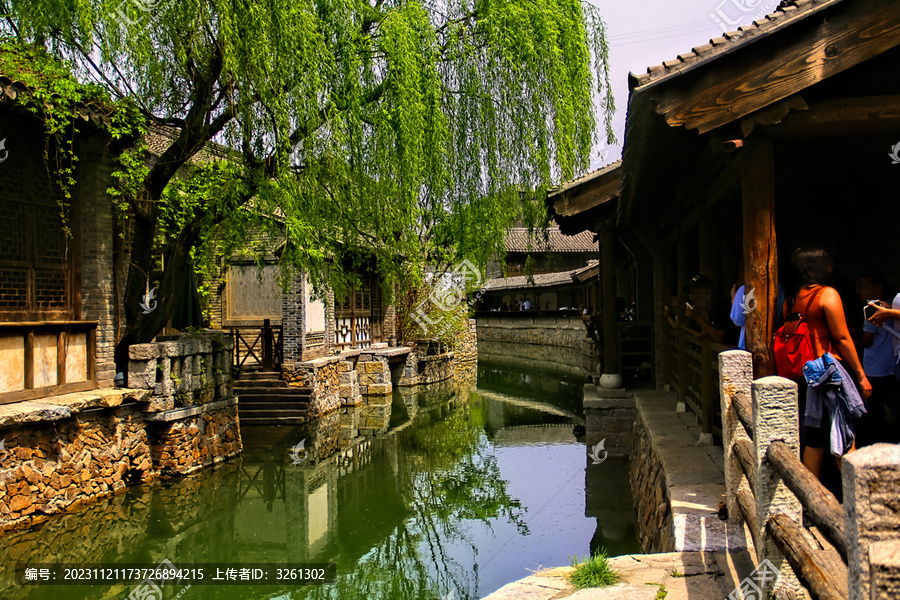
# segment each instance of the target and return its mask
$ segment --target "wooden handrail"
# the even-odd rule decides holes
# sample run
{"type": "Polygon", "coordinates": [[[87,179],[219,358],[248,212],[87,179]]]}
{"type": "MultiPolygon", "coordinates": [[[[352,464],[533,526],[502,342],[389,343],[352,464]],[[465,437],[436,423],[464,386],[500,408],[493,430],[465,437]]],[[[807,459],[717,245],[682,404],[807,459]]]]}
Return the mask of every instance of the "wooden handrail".
{"type": "Polygon", "coordinates": [[[746,431],[748,436],[752,439],[753,437],[753,423],[752,406],[746,397],[741,393],[735,393],[732,398],[732,407],[734,408],[739,421],[746,431]]]}
{"type": "Polygon", "coordinates": [[[772,516],[766,524],[766,531],[773,539],[803,583],[807,586],[813,597],[819,600],[846,600],[846,596],[841,591],[841,586],[834,581],[834,574],[822,568],[816,558],[815,551],[806,539],[807,533],[788,516],[779,513],[772,516]]]}
{"type": "Polygon", "coordinates": [[[737,459],[748,481],[751,491],[755,498],[756,490],[756,465],[754,457],[755,450],[751,442],[744,437],[735,441],[732,446],[735,458],[737,459]]]}
{"type": "Polygon", "coordinates": [[[766,450],[766,457],[788,488],[795,494],[809,514],[811,520],[826,533],[843,557],[847,559],[847,543],[844,528],[844,512],[834,495],[823,486],[808,470],[783,441],[773,441],[766,450]]]}
{"type": "Polygon", "coordinates": [[[758,538],[757,540],[758,521],[755,504],[755,499],[751,492],[744,488],[740,488],[736,495],[737,504],[745,522],[751,533],[753,539],[754,547],[760,547],[758,538]]]}

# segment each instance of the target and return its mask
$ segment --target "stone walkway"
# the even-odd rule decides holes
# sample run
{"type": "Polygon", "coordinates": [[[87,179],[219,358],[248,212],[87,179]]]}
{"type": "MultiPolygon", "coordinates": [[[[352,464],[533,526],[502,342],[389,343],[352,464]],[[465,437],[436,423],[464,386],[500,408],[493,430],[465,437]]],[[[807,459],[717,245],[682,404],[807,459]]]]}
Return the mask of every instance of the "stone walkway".
{"type": "Polygon", "coordinates": [[[610,558],[610,565],[622,576],[622,581],[614,586],[576,590],[566,579],[572,567],[564,567],[542,570],[527,578],[508,584],[485,598],[484,600],[552,600],[564,598],[575,600],[725,600],[736,587],[741,578],[738,574],[751,572],[754,568],[747,550],[709,552],[679,552],[643,555],[629,555],[610,558]]]}

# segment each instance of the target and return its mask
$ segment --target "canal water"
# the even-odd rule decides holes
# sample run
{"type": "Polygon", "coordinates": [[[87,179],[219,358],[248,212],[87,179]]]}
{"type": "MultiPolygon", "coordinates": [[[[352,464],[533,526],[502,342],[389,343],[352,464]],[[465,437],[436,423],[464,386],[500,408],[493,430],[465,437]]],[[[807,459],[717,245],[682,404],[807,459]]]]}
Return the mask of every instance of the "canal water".
{"type": "Polygon", "coordinates": [[[85,586],[31,585],[15,582],[13,568],[41,563],[159,563],[165,559],[176,567],[221,564],[336,564],[336,577],[330,584],[304,585],[287,581],[271,585],[163,585],[163,598],[197,599],[330,599],[443,600],[478,599],[536,569],[569,564],[570,558],[603,548],[612,555],[639,552],[625,460],[611,458],[598,463],[587,455],[581,406],[583,380],[570,382],[556,373],[480,362],[477,384],[448,382],[414,390],[396,390],[388,403],[342,410],[305,427],[245,427],[243,457],[184,479],[131,488],[126,493],[53,519],[37,528],[0,536],[0,597],[7,599],[108,599],[161,600],[158,595],[136,595],[136,585],[123,583],[85,586]]]}

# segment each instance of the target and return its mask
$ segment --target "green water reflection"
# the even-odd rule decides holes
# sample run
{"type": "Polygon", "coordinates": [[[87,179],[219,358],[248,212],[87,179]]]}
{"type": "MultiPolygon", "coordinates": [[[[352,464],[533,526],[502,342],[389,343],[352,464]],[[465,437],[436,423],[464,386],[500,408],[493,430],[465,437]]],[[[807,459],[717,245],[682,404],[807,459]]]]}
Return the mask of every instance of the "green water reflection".
{"type": "MultiPolygon", "coordinates": [[[[194,586],[179,596],[184,599],[398,599],[479,598],[541,566],[559,566],[602,545],[615,554],[638,551],[625,461],[609,460],[593,466],[581,437],[581,384],[535,370],[521,371],[482,363],[479,367],[478,386],[445,383],[425,389],[396,391],[389,403],[340,411],[304,428],[243,428],[243,458],[182,480],[134,488],[124,494],[52,520],[37,529],[6,534],[2,539],[0,597],[12,599],[128,598],[135,586],[24,586],[13,583],[14,565],[44,562],[157,563],[166,558],[175,563],[337,563],[337,581],[323,586],[194,586]]],[[[174,598],[183,587],[168,586],[165,598],[174,598]]]]}

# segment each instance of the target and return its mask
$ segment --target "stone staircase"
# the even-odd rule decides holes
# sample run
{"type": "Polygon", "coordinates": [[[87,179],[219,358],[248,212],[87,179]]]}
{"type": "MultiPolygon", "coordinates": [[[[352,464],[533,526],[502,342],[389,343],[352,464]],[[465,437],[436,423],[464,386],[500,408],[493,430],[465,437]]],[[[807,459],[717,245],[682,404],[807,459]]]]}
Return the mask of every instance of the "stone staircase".
{"type": "Polygon", "coordinates": [[[241,426],[264,425],[298,425],[306,422],[308,406],[311,398],[312,388],[289,386],[280,377],[280,372],[243,372],[234,383],[234,391],[239,400],[238,409],[241,426]]]}

